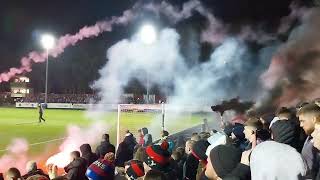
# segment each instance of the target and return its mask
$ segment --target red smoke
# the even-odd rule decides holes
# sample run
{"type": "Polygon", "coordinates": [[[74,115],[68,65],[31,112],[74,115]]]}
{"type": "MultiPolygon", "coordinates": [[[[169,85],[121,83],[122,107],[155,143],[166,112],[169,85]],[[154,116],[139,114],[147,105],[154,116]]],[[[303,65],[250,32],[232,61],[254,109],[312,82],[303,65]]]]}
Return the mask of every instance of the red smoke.
{"type": "MultiPolygon", "coordinates": [[[[120,24],[126,24],[134,17],[132,11],[128,10],[124,12],[122,16],[118,17],[113,17],[112,20],[99,22],[92,26],[86,26],[79,30],[78,33],[71,35],[67,34],[59,38],[56,45],[53,49],[49,51],[49,56],[56,57],[63,53],[64,49],[72,45],[73,46],[80,41],[87,38],[95,37],[106,31],[112,31],[112,26],[120,24]]],[[[17,68],[13,67],[8,72],[0,73],[0,83],[9,81],[13,77],[18,74],[21,74],[25,72],[31,72],[32,63],[38,63],[46,61],[46,52],[41,52],[33,51],[26,56],[22,58],[20,62],[21,66],[17,68]]]]}

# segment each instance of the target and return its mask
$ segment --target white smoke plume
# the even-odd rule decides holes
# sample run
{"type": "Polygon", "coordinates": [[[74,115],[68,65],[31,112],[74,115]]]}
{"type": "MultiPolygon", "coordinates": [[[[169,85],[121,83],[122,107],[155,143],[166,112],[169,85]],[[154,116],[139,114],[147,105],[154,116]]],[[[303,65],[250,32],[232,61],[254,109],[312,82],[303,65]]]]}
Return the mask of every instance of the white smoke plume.
{"type": "Polygon", "coordinates": [[[73,151],[79,151],[80,146],[83,144],[87,144],[94,145],[98,143],[101,139],[101,135],[107,132],[108,128],[104,123],[97,121],[94,122],[94,123],[87,128],[81,128],[77,126],[73,125],[69,126],[67,132],[68,134],[64,142],[60,145],[59,150],[60,152],[52,156],[47,160],[46,165],[52,164],[56,165],[60,168],[62,168],[66,166],[70,161],[69,162],[70,153],[73,151]]]}

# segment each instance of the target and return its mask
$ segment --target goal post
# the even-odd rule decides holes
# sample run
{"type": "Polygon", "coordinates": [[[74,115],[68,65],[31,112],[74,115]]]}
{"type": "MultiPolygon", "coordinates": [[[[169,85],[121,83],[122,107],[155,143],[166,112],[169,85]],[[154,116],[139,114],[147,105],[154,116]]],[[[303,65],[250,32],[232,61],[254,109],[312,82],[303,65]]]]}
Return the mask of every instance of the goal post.
{"type": "Polygon", "coordinates": [[[159,104],[118,104],[117,117],[117,148],[121,141],[121,131],[120,127],[121,121],[121,113],[122,111],[126,112],[150,112],[155,111],[160,113],[161,111],[161,129],[164,130],[165,128],[165,104],[163,103],[159,104]]]}

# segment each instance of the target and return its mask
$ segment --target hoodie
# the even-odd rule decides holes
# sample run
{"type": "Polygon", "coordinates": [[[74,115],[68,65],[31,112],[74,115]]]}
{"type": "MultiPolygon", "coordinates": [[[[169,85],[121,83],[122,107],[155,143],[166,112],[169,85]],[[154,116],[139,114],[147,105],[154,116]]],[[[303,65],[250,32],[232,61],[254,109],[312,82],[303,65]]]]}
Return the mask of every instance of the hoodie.
{"type": "Polygon", "coordinates": [[[300,154],[292,147],[288,145],[279,143],[274,141],[266,141],[256,146],[256,147],[252,152],[250,160],[251,176],[251,180],[299,180],[306,175],[307,169],[305,164],[300,154]]]}
{"type": "Polygon", "coordinates": [[[98,160],[98,156],[94,153],[92,152],[91,147],[89,144],[84,144],[80,146],[81,155],[82,155],[81,157],[85,159],[86,159],[88,165],[92,164],[94,161],[98,160]]]}

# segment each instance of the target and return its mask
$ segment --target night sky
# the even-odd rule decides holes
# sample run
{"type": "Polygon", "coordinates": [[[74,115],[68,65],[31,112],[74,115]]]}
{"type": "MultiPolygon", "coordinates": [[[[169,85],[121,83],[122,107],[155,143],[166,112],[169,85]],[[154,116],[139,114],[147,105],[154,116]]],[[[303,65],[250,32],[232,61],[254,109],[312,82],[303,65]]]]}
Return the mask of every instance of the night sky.
{"type": "MultiPolygon", "coordinates": [[[[137,1],[133,0],[79,0],[75,1],[65,0],[5,0],[1,2],[0,13],[0,73],[7,70],[11,67],[19,66],[20,58],[24,56],[33,50],[41,50],[39,39],[42,32],[51,32],[57,37],[69,33],[75,33],[82,27],[86,25],[92,25],[99,21],[111,16],[118,16],[125,10],[130,8],[137,1]]],[[[106,62],[106,51],[111,45],[124,38],[130,37],[139,23],[135,21],[127,27],[117,28],[111,33],[105,33],[97,38],[88,39],[81,42],[76,46],[68,48],[63,54],[50,63],[49,79],[51,83],[49,87],[51,92],[60,93],[79,93],[90,92],[89,84],[99,77],[98,71],[106,62]]],[[[203,4],[210,8],[215,16],[224,22],[233,25],[235,30],[242,24],[259,24],[263,23],[266,27],[276,27],[279,22],[280,18],[289,14],[290,10],[289,6],[292,0],[201,0],[203,4]]],[[[43,86],[45,78],[45,63],[41,64],[34,64],[32,73],[26,74],[32,79],[32,85],[37,93],[43,91],[43,86]]],[[[196,26],[199,32],[205,23],[203,18],[195,16],[175,26],[182,35],[182,44],[185,37],[186,39],[189,33],[183,33],[188,29],[195,29],[196,26]]],[[[201,44],[201,57],[206,57],[212,49],[209,45],[201,44]]],[[[0,91],[9,91],[8,83],[0,84],[0,91]]],[[[185,0],[171,0],[170,3],[180,6],[185,0]]],[[[166,27],[168,25],[164,19],[161,24],[166,27]]],[[[304,3],[310,2],[305,0],[304,3]]]]}

